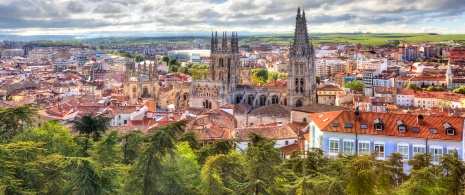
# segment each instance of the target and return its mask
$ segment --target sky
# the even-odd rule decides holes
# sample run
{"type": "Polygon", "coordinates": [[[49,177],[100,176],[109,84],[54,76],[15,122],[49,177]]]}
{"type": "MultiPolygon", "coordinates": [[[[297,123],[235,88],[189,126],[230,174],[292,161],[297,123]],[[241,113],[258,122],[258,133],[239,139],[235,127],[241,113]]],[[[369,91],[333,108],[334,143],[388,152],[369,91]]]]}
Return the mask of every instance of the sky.
{"type": "Polygon", "coordinates": [[[420,33],[465,34],[465,0],[290,0],[0,0],[0,34],[29,36],[34,35],[73,35],[84,38],[111,36],[158,36],[181,35],[207,35],[213,31],[237,31],[241,34],[262,33],[293,33],[297,6],[305,10],[309,33],[344,32],[352,32],[357,31],[376,33],[420,33]]]}

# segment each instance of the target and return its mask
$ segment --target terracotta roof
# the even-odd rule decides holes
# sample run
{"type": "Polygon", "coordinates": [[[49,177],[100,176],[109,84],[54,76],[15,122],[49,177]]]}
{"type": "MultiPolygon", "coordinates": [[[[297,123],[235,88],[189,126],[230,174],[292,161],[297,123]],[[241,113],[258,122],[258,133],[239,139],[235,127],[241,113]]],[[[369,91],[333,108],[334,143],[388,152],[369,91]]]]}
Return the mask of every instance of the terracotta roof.
{"type": "Polygon", "coordinates": [[[419,77],[414,77],[409,81],[446,81],[446,77],[444,76],[440,77],[434,76],[417,76],[419,77]]]}
{"type": "Polygon", "coordinates": [[[278,80],[263,84],[263,87],[286,87],[287,85],[287,81],[284,79],[278,79],[278,80]]]}
{"type": "Polygon", "coordinates": [[[252,109],[252,105],[243,103],[238,103],[240,104],[235,104],[234,110],[234,114],[244,114],[247,110],[247,112],[250,111],[251,107],[252,109]]]}
{"type": "Polygon", "coordinates": [[[322,84],[322,85],[317,86],[317,90],[320,91],[341,91],[343,90],[338,87],[333,85],[326,85],[322,84]]]}
{"type": "Polygon", "coordinates": [[[410,137],[452,140],[461,140],[464,119],[459,117],[437,116],[424,116],[424,125],[419,125],[417,121],[417,115],[384,113],[360,112],[360,121],[354,121],[354,112],[350,111],[333,111],[335,112],[330,112],[311,114],[308,115],[314,123],[323,131],[328,131],[352,133],[380,135],[393,136],[410,137]],[[443,126],[444,121],[450,123],[455,130],[455,135],[447,135],[443,126]],[[374,130],[374,122],[377,117],[382,120],[384,128],[383,130],[374,130]],[[407,132],[398,132],[397,120],[402,120],[405,124],[407,128],[407,132]],[[412,132],[412,127],[419,127],[419,133],[412,132]],[[352,128],[346,128],[345,126],[346,122],[352,123],[352,128]],[[430,132],[430,128],[436,129],[438,133],[434,134],[430,132]],[[361,129],[361,124],[366,124],[368,128],[366,129],[361,129]],[[337,123],[337,127],[333,127],[335,123],[337,123]]]}
{"type": "Polygon", "coordinates": [[[292,108],[292,110],[305,112],[310,113],[314,113],[325,112],[341,110],[351,110],[348,108],[338,106],[322,104],[314,103],[311,104],[299,107],[292,108]]]}
{"type": "Polygon", "coordinates": [[[284,117],[290,117],[291,107],[288,107],[283,105],[275,104],[271,104],[273,105],[269,105],[257,107],[252,110],[249,114],[254,115],[275,116],[284,117]]]}
{"type": "Polygon", "coordinates": [[[242,140],[248,140],[248,137],[249,133],[256,133],[266,138],[277,140],[280,139],[297,139],[297,134],[288,126],[276,126],[272,127],[261,127],[241,128],[237,128],[236,131],[236,137],[237,137],[242,140]]]}

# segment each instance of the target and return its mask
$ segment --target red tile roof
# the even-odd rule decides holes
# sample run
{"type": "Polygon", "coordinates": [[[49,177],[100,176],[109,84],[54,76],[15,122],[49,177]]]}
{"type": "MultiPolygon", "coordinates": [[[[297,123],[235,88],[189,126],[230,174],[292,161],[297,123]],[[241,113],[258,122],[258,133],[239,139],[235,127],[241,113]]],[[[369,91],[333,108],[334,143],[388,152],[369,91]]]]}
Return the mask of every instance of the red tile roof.
{"type": "Polygon", "coordinates": [[[275,126],[273,127],[262,127],[242,128],[237,128],[236,131],[236,135],[239,139],[244,140],[248,140],[248,135],[253,132],[270,139],[276,140],[281,139],[297,139],[297,134],[288,126],[275,126]]]}
{"type": "Polygon", "coordinates": [[[413,115],[386,113],[360,112],[360,121],[354,121],[354,112],[350,111],[333,111],[335,112],[330,112],[311,114],[309,116],[316,126],[323,131],[327,131],[353,133],[379,135],[424,138],[437,139],[452,140],[462,140],[462,132],[464,119],[460,117],[436,116],[424,116],[424,125],[419,125],[417,121],[417,115],[413,115]],[[444,121],[450,123],[455,129],[455,135],[447,135],[443,126],[444,121]],[[383,122],[384,126],[384,130],[374,130],[374,120],[379,117],[383,122]],[[407,125],[407,132],[398,132],[397,120],[401,120],[407,125]],[[430,128],[436,128],[439,134],[434,134],[430,133],[430,128]],[[345,128],[345,122],[352,122],[352,128],[345,128]],[[412,132],[412,127],[418,127],[420,132],[421,133],[416,133],[412,132]],[[367,124],[368,128],[366,129],[361,129],[360,124],[367,124]],[[333,123],[338,123],[337,127],[334,127],[333,123]]]}

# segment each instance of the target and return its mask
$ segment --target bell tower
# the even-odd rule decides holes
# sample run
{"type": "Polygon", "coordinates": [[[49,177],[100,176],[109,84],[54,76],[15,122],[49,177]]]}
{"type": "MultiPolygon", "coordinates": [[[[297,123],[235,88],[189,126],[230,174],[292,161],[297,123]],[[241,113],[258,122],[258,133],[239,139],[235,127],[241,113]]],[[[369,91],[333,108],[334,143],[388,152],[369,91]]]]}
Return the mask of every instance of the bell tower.
{"type": "Polygon", "coordinates": [[[297,9],[296,24],[294,35],[294,42],[290,45],[289,58],[289,66],[287,84],[288,93],[287,104],[289,106],[297,107],[310,104],[311,103],[316,103],[316,87],[314,53],[313,46],[310,44],[308,34],[305,15],[305,11],[300,12],[300,8],[297,9]]]}

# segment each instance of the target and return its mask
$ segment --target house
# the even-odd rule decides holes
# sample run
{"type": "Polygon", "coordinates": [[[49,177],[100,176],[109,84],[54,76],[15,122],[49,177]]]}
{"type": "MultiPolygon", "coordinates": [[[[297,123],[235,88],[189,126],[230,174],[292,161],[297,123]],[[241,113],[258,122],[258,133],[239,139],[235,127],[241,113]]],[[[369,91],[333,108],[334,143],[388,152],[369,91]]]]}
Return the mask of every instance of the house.
{"type": "Polygon", "coordinates": [[[343,91],[343,90],[336,86],[332,85],[327,85],[323,84],[318,86],[317,87],[317,102],[320,104],[335,105],[336,103],[336,97],[339,92],[343,91]]]}
{"type": "Polygon", "coordinates": [[[393,152],[398,152],[402,154],[404,163],[403,168],[406,173],[411,168],[406,162],[414,157],[416,154],[425,153],[431,154],[433,164],[438,164],[442,158],[443,154],[458,151],[459,158],[463,159],[463,139],[464,119],[460,117],[438,116],[430,116],[388,113],[381,113],[361,112],[357,111],[338,111],[321,113],[309,114],[311,121],[304,131],[307,135],[305,144],[306,148],[319,148],[323,150],[328,157],[335,158],[339,153],[348,154],[368,154],[375,153],[378,160],[385,160],[389,158],[393,152]]]}

